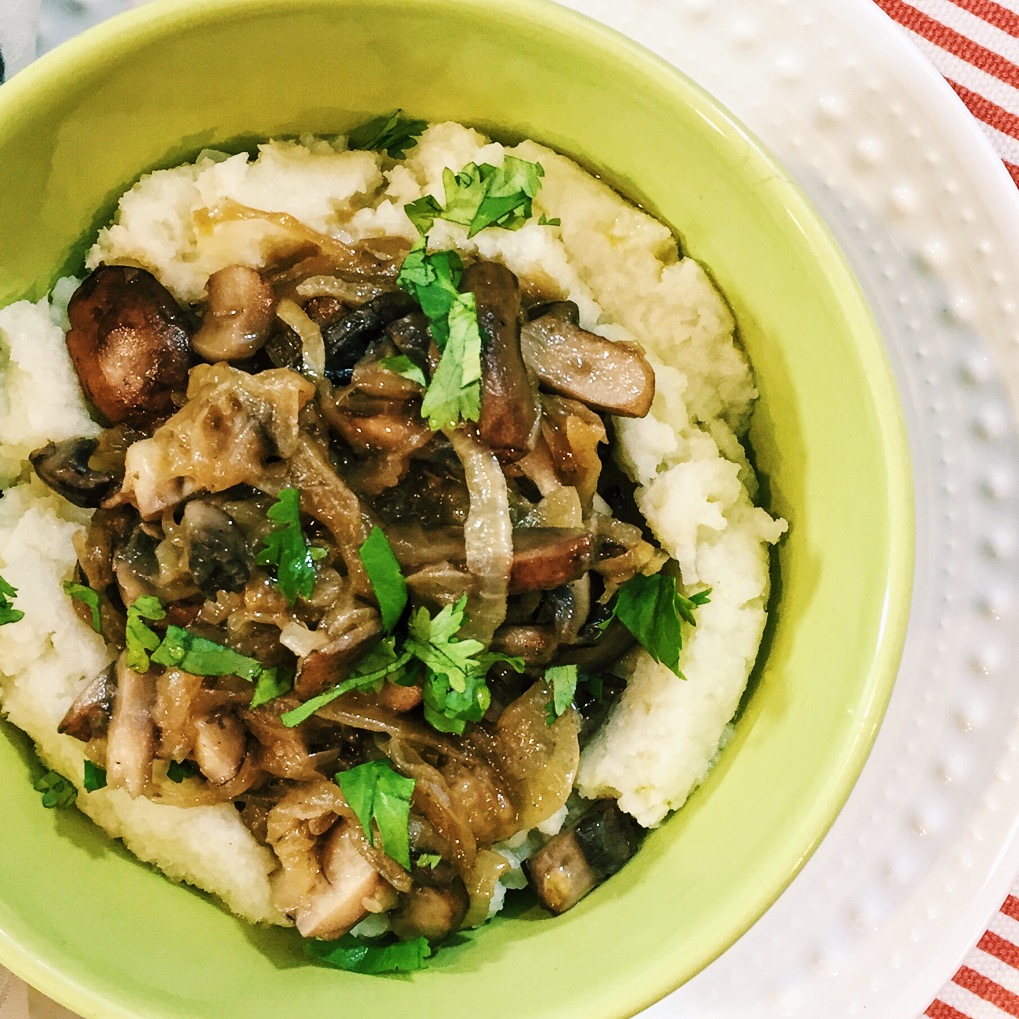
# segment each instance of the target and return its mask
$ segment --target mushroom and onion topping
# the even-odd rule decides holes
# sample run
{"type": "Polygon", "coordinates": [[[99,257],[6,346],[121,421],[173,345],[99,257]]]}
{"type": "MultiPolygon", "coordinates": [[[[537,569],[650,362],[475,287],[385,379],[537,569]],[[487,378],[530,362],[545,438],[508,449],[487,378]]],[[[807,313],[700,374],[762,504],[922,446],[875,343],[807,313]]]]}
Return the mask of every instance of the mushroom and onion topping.
{"type": "MultiPolygon", "coordinates": [[[[109,788],[176,807],[228,803],[279,864],[271,879],[275,906],[309,939],[334,942],[371,917],[402,942],[438,942],[493,912],[510,842],[546,908],[561,913],[621,866],[637,848],[641,829],[611,801],[584,802],[574,791],[581,751],[625,685],[624,659],[638,645],[679,674],[680,630],[708,594],[683,595],[676,565],[658,546],[608,455],[616,417],[643,418],[655,397],[655,373],[637,343],[612,341],[582,326],[579,307],[492,259],[429,247],[428,231],[448,210],[433,199],[406,206],[421,239],[381,238],[348,246],[284,216],[225,203],[203,213],[209,221],[261,218],[290,239],[261,265],[229,265],[209,275],[205,299],[184,306],[146,269],[100,263],[70,300],[67,346],[87,397],[106,427],[100,436],[48,444],[30,457],[39,479],[76,505],[95,510],[76,545],[77,571],[69,590],[116,660],[70,705],[59,731],[78,739],[109,788]]],[[[527,219],[542,167],[515,160],[499,181],[498,216],[479,199],[468,230],[511,228],[527,219]]]]}

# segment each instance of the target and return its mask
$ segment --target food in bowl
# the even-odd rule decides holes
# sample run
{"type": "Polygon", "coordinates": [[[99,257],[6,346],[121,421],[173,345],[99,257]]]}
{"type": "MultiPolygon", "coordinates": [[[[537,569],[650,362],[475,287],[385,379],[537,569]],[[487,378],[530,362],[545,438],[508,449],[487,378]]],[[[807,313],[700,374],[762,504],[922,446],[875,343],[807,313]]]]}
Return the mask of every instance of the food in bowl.
{"type": "Polygon", "coordinates": [[[88,279],[61,283],[50,300],[0,312],[0,333],[8,349],[3,469],[12,483],[0,504],[0,568],[20,617],[0,630],[4,712],[35,739],[44,761],[78,786],[77,805],[142,858],[217,895],[251,921],[295,924],[305,937],[327,940],[388,930],[418,946],[488,919],[526,870],[548,908],[563,911],[633,852],[639,828],[656,827],[703,779],[719,751],[758,651],[768,600],[768,550],[785,528],[753,503],[757,482],[742,445],[756,392],[728,310],[699,264],[680,254],[673,233],[566,158],[532,141],[506,147],[458,124],[408,128],[399,118],[349,139],[266,142],[255,157],[205,152],[195,163],[148,175],[128,192],[88,255],[88,279]],[[57,381],[45,406],[32,398],[38,371],[57,381]]]}

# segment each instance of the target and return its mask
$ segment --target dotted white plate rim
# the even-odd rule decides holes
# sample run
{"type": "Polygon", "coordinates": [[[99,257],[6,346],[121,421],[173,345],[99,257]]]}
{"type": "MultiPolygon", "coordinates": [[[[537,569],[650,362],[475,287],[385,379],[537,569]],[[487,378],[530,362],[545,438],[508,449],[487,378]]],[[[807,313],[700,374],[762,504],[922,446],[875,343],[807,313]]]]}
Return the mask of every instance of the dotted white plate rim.
{"type": "Polygon", "coordinates": [[[1019,659],[1019,452],[1015,409],[1019,404],[1019,195],[990,145],[948,85],[871,0],[629,0],[565,0],[571,6],[621,31],[664,57],[718,98],[777,155],[821,211],[861,281],[885,336],[902,397],[915,473],[918,554],[915,595],[900,675],[874,750],[849,800],[823,844],[771,910],[715,963],[645,1014],[663,1019],[835,1019],[851,1016],[897,1019],[920,1015],[954,973],[1019,875],[1019,689],[1010,665],[1019,659]]]}
{"type": "MultiPolygon", "coordinates": [[[[691,981],[645,1013],[665,1019],[840,1019],[843,1015],[899,1019],[920,1014],[956,969],[1019,874],[1019,687],[1011,682],[1010,663],[1019,659],[1017,428],[1019,311],[1019,197],[991,147],[943,80],[869,0],[627,0],[564,0],[657,52],[716,96],[778,156],[821,211],[859,277],[885,335],[902,395],[914,462],[919,549],[913,610],[898,684],[873,752],[849,801],[827,838],[779,901],[733,948],[691,981]]],[[[42,0],[43,49],[140,0],[42,0]]]]}

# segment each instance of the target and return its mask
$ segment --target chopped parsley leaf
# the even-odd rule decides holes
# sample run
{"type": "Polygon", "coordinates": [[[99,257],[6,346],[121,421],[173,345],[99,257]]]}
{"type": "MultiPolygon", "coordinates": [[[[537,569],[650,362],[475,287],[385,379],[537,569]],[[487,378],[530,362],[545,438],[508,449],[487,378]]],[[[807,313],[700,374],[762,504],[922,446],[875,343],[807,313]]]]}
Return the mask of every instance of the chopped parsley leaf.
{"type": "Polygon", "coordinates": [[[343,970],[365,974],[412,972],[422,969],[433,951],[424,937],[384,944],[374,940],[361,939],[349,933],[336,940],[328,941],[311,940],[305,942],[306,949],[310,955],[330,965],[343,970]]]}
{"type": "Polygon", "coordinates": [[[613,609],[613,613],[652,657],[675,673],[680,679],[686,679],[678,666],[682,646],[681,622],[696,625],[694,610],[709,601],[710,588],[688,597],[679,592],[674,577],[659,573],[649,576],[637,574],[619,588],[613,609]]]}
{"type": "Polygon", "coordinates": [[[194,634],[178,626],[172,625],[167,628],[165,637],[156,649],[152,651],[151,660],[157,664],[180,669],[198,676],[222,676],[233,675],[254,682],[262,672],[262,666],[255,660],[221,644],[194,634]]]}
{"type": "Polygon", "coordinates": [[[404,117],[402,109],[397,109],[393,113],[375,118],[354,129],[348,136],[347,143],[349,149],[382,151],[394,159],[403,159],[408,148],[416,144],[418,136],[428,127],[427,121],[404,117]]]}
{"type": "Polygon", "coordinates": [[[377,599],[384,629],[387,633],[392,631],[401,617],[408,600],[407,586],[398,561],[384,532],[376,524],[359,549],[359,555],[377,599]]]}
{"type": "Polygon", "coordinates": [[[85,760],[83,770],[83,787],[87,793],[91,793],[103,788],[107,785],[107,771],[90,760],[85,760]]]}
{"type": "Polygon", "coordinates": [[[75,786],[66,778],[55,771],[50,770],[43,774],[34,784],[34,789],[42,794],[42,805],[46,808],[68,807],[75,803],[77,794],[75,786]]]}
{"type": "Polygon", "coordinates": [[[551,688],[553,697],[546,706],[546,722],[550,727],[571,705],[575,696],[578,680],[578,666],[574,664],[553,666],[545,671],[545,680],[551,688]]]}
{"type": "Polygon", "coordinates": [[[477,318],[476,300],[472,293],[460,293],[458,289],[463,267],[460,257],[454,251],[427,252],[427,235],[438,218],[465,226],[469,237],[490,226],[518,230],[532,214],[532,201],[539,188],[544,171],[541,165],[507,155],[502,166],[470,163],[457,174],[448,168],[443,171],[444,205],[430,194],[404,206],[405,212],[422,237],[405,257],[396,283],[415,298],[421,306],[442,357],[426,388],[421,411],[433,430],[456,427],[461,421],[476,421],[480,418],[482,340],[477,318]]]}
{"type": "Polygon", "coordinates": [[[449,311],[449,337],[422,402],[421,413],[433,431],[455,427],[461,420],[476,421],[480,418],[481,394],[481,338],[477,320],[476,301],[473,294],[459,295],[449,311]]]}
{"type": "Polygon", "coordinates": [[[465,226],[469,238],[491,225],[510,230],[519,229],[531,217],[533,197],[537,194],[544,171],[542,165],[506,155],[502,166],[470,163],[457,174],[447,167],[443,172],[444,203],[440,204],[433,196],[428,195],[405,206],[405,211],[422,237],[427,234],[437,218],[465,226]]]}
{"type": "Polygon", "coordinates": [[[423,368],[406,354],[399,354],[379,359],[378,365],[384,369],[418,384],[424,389],[427,385],[427,381],[423,368]]]}
{"type": "Polygon", "coordinates": [[[442,861],[441,855],[434,853],[421,853],[416,858],[414,862],[415,866],[426,869],[435,869],[442,861]]]}
{"type": "Polygon", "coordinates": [[[468,721],[480,721],[490,705],[491,695],[485,681],[485,668],[478,656],[484,649],[484,644],[474,639],[458,639],[454,636],[462,626],[467,597],[463,595],[454,605],[446,605],[433,619],[423,606],[410,617],[405,646],[425,668],[421,684],[425,718],[437,730],[462,734],[468,721]]]}
{"type": "Polygon", "coordinates": [[[258,707],[290,691],[293,685],[292,671],[278,667],[265,668],[256,660],[219,643],[192,633],[178,626],[170,625],[160,645],[152,651],[151,660],[160,665],[177,668],[198,676],[236,676],[256,684],[249,707],[258,707]]]}
{"type": "Polygon", "coordinates": [[[91,626],[96,633],[102,634],[102,629],[100,609],[100,594],[88,586],[67,580],[63,586],[64,591],[72,598],[86,605],[91,610],[91,626]]]}
{"type": "Polygon", "coordinates": [[[0,625],[16,622],[24,617],[24,612],[14,608],[12,599],[16,596],[17,590],[8,583],[4,578],[0,576],[0,625]]]}
{"type": "Polygon", "coordinates": [[[481,389],[481,336],[478,324],[475,298],[472,293],[461,294],[457,289],[464,269],[460,257],[453,251],[428,252],[423,238],[406,255],[396,283],[417,300],[428,320],[431,332],[441,353],[440,361],[426,390],[420,411],[433,430],[456,426],[462,420],[477,421],[480,415],[481,389]]]}
{"type": "Polygon", "coordinates": [[[284,695],[292,690],[294,677],[292,671],[277,667],[262,669],[255,681],[255,689],[250,704],[250,708],[256,708],[277,698],[284,695]]]}
{"type": "Polygon", "coordinates": [[[408,618],[406,636],[398,654],[396,636],[384,637],[361,662],[358,670],[342,682],[281,715],[281,722],[290,727],[298,725],[328,703],[353,690],[373,689],[388,677],[401,685],[421,685],[425,718],[436,730],[461,734],[469,721],[480,721],[489,707],[491,696],[485,680],[488,669],[496,662],[503,662],[520,672],[525,665],[521,659],[486,651],[478,640],[456,638],[464,622],[466,594],[456,604],[446,606],[432,618],[423,606],[408,618]]]}
{"type": "Polygon", "coordinates": [[[127,608],[125,632],[126,654],[126,663],[129,668],[141,673],[147,672],[150,663],[149,654],[161,645],[159,636],[146,624],[145,620],[156,621],[164,619],[166,612],[157,597],[150,595],[142,595],[127,608]]]}
{"type": "Polygon", "coordinates": [[[416,780],[404,776],[395,771],[387,760],[372,760],[347,770],[336,773],[335,780],[357,817],[370,844],[375,845],[373,820],[382,839],[384,852],[407,870],[411,869],[408,827],[411,800],[416,780]]]}
{"type": "Polygon", "coordinates": [[[258,564],[274,566],[276,570],[276,582],[289,605],[294,605],[299,597],[309,597],[313,590],[317,574],[315,561],[327,555],[324,549],[309,546],[301,527],[299,499],[299,490],[292,488],[280,489],[277,500],[267,512],[269,519],[277,525],[264,539],[264,547],[255,559],[258,564]]]}

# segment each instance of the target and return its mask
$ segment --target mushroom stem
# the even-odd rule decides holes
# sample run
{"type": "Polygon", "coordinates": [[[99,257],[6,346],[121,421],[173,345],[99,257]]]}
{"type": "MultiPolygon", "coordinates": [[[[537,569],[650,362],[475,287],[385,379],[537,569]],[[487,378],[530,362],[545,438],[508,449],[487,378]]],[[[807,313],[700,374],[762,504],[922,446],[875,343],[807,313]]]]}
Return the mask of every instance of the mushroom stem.
{"type": "Polygon", "coordinates": [[[637,344],[611,340],[583,329],[575,322],[570,305],[561,302],[547,306],[521,329],[521,347],[524,360],[544,387],[579,400],[596,410],[621,416],[644,417],[650,409],[655,390],[654,371],[637,344]]]}
{"type": "Polygon", "coordinates": [[[540,418],[536,392],[521,353],[520,319],[521,315],[520,289],[517,277],[503,265],[492,262],[478,262],[468,267],[462,275],[461,290],[473,293],[476,301],[477,317],[482,339],[482,393],[478,428],[481,439],[503,463],[514,462],[524,456],[534,446],[540,418]]]}

